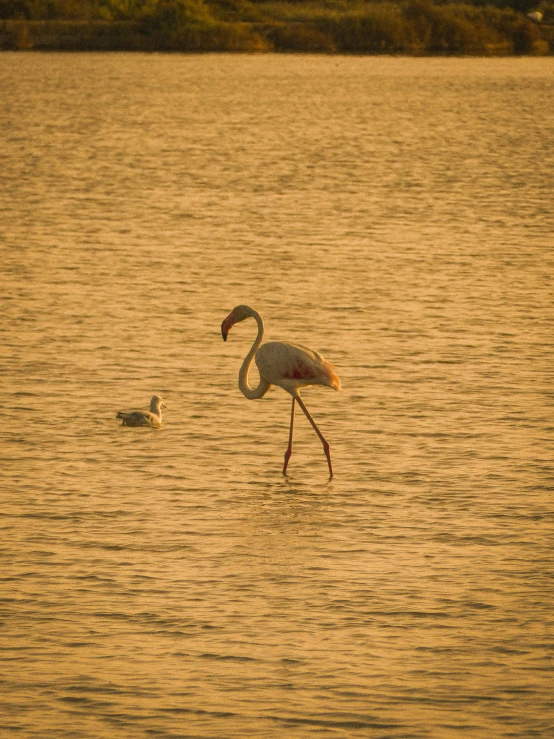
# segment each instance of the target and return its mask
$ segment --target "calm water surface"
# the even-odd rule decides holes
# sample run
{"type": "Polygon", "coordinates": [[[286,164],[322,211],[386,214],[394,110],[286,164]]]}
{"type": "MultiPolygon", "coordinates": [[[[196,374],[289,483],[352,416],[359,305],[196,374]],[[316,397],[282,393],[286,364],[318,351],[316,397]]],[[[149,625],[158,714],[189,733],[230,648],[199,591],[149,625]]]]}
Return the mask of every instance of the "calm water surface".
{"type": "Polygon", "coordinates": [[[554,63],[552,59],[419,59],[276,56],[196,56],[5,53],[0,56],[0,174],[2,463],[0,633],[2,736],[61,739],[358,737],[362,738],[553,737],[553,281],[554,63]],[[237,371],[256,334],[252,320],[238,325],[223,344],[219,323],[241,301],[256,307],[266,321],[266,336],[312,345],[336,365],[345,391],[308,388],[303,397],[330,442],[336,476],[329,482],[321,444],[300,415],[288,478],[280,474],[287,440],[290,399],[277,387],[261,401],[248,402],[237,389],[237,371]],[[114,417],[119,408],[146,407],[153,393],[162,393],[168,406],[162,431],[122,428],[114,417]]]}

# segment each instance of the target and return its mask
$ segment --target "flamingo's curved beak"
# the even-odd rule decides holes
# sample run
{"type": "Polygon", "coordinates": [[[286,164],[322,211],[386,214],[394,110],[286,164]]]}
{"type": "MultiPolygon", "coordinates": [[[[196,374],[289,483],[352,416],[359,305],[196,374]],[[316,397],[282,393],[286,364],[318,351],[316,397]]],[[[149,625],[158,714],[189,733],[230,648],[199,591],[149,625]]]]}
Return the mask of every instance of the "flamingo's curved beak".
{"type": "Polygon", "coordinates": [[[230,314],[221,324],[221,329],[223,340],[226,341],[228,333],[234,324],[234,320],[230,314]]]}

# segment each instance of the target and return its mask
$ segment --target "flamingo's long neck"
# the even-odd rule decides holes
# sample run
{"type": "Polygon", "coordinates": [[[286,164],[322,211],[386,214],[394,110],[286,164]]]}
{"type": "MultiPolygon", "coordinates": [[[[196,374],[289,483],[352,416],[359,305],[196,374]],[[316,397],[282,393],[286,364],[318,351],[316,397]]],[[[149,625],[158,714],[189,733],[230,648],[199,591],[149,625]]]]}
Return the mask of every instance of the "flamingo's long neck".
{"type": "Polygon", "coordinates": [[[248,375],[251,364],[254,357],[263,340],[264,330],[263,322],[261,316],[251,308],[251,316],[256,320],[258,327],[258,334],[250,350],[246,356],[239,371],[239,387],[244,396],[248,399],[258,399],[264,396],[271,386],[269,382],[260,376],[259,385],[255,388],[251,388],[248,381],[248,375]]]}

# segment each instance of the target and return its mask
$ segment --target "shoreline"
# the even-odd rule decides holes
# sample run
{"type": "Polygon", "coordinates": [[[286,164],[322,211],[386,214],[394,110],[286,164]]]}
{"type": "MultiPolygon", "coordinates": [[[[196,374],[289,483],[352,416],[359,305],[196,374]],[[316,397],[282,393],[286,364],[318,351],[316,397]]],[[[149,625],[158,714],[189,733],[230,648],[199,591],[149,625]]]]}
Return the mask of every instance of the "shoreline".
{"type": "Polygon", "coordinates": [[[217,52],[256,53],[281,53],[419,56],[554,56],[554,31],[552,27],[543,27],[511,13],[499,11],[484,35],[483,19],[476,16],[474,35],[468,22],[435,34],[435,39],[422,40],[408,25],[394,38],[385,26],[375,29],[368,25],[361,30],[327,26],[307,20],[253,22],[249,21],[218,21],[208,24],[192,23],[177,34],[156,33],[138,21],[0,20],[0,51],[56,51],[60,52],[101,51],[192,53],[217,52]]]}

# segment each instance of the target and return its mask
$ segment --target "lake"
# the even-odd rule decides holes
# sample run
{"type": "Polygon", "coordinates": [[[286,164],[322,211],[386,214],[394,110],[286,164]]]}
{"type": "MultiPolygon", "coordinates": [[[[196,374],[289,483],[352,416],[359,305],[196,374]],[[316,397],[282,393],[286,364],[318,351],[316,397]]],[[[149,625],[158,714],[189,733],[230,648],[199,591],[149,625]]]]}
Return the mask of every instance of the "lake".
{"type": "Polygon", "coordinates": [[[553,281],[554,61],[550,58],[415,58],[276,55],[45,54],[0,54],[0,197],[2,390],[1,707],[4,736],[60,739],[367,737],[374,739],[545,737],[554,733],[553,684],[553,281]],[[320,442],[301,412],[296,418],[294,447],[286,478],[281,473],[288,436],[290,396],[275,387],[262,400],[248,401],[238,389],[238,370],[257,333],[252,319],[235,326],[224,344],[219,326],[230,310],[244,302],[263,315],[267,337],[313,346],[335,365],[344,391],[306,387],[302,397],[329,442],[335,475],[331,481],[320,442]],[[121,427],[117,410],[147,408],[153,393],[165,398],[163,430],[121,427]]]}

